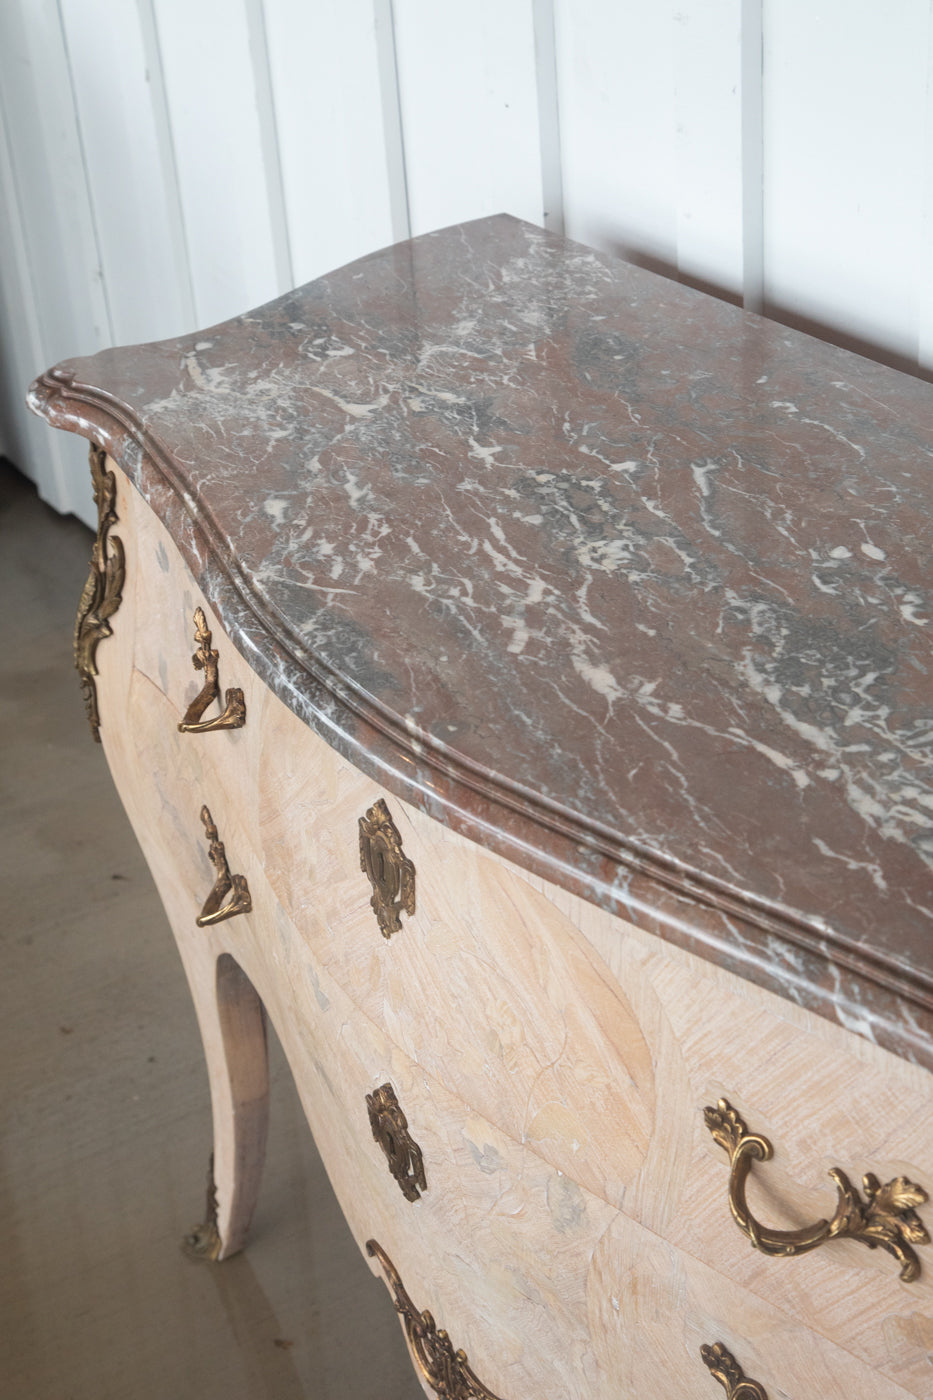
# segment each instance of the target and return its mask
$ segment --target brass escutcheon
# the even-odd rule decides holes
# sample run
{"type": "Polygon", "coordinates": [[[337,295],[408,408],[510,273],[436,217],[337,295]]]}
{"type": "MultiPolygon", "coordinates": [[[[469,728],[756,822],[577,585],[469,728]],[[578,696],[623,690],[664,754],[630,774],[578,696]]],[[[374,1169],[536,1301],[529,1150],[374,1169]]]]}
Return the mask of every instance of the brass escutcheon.
{"type": "Polygon", "coordinates": [[[417,1368],[427,1385],[443,1400],[499,1400],[496,1396],[483,1385],[469,1366],[466,1354],[462,1349],[455,1350],[446,1331],[437,1328],[430,1311],[419,1312],[405,1289],[399,1274],[381,1246],[373,1239],[366,1244],[367,1253],[378,1261],[394,1294],[396,1309],[403,1321],[410,1348],[417,1368]]]}
{"type": "Polygon", "coordinates": [[[250,894],[245,876],[231,873],[226,858],[224,844],[219,840],[217,828],[206,805],[201,808],[200,816],[209,842],[209,857],[216,871],[215,882],[195,923],[202,928],[211,926],[237,915],[250,912],[252,907],[250,894]],[[231,897],[226,906],[222,903],[229,893],[231,897]]]}
{"type": "Polygon", "coordinates": [[[716,1142],[726,1150],[730,1158],[729,1206],[734,1219],[756,1249],[777,1258],[805,1253],[834,1238],[854,1238],[872,1248],[880,1247],[898,1259],[901,1279],[907,1283],[918,1278],[922,1267],[911,1245],[930,1243],[930,1237],[915,1209],[928,1199],[926,1190],[901,1175],[883,1185],[873,1173],[863,1176],[864,1201],[841,1169],[834,1167],[828,1173],[837,1186],[837,1208],[831,1220],[820,1219],[812,1226],[793,1231],[771,1229],[754,1220],[746,1201],[746,1182],[754,1161],[767,1162],[773,1155],[772,1145],[765,1137],[750,1134],[743,1120],[726,1100],[720,1099],[717,1106],[704,1108],[705,1123],[716,1142]]]}
{"type": "Polygon", "coordinates": [[[371,904],[383,936],[387,939],[401,928],[401,913],[415,915],[415,867],[402,851],[401,838],[383,798],[379,798],[359,821],[359,844],[361,869],[367,875],[373,890],[371,904]]]}
{"type": "Polygon", "coordinates": [[[89,453],[94,498],[98,512],[98,527],[89,567],[89,573],[79,602],[74,631],[74,662],[78,671],[87,714],[94,740],[100,742],[100,722],[95,679],[97,675],[96,654],[99,643],[113,634],[109,619],[115,614],[122,600],[122,590],[125,580],[125,556],[122,541],[116,536],[108,539],[110,530],[116,522],[116,474],[105,469],[106,453],[92,443],[89,453]]]}
{"type": "Polygon", "coordinates": [[[207,628],[205,614],[198,606],[194,613],[195,637],[197,649],[192,658],[194,668],[205,672],[205,680],[202,689],[189,706],[182,721],[178,723],[178,730],[183,733],[205,733],[228,729],[236,729],[245,725],[246,709],[242,688],[228,688],[225,693],[226,706],[222,713],[209,720],[202,720],[203,713],[219,696],[219,653],[211,648],[212,632],[207,628]]]}
{"type": "Polygon", "coordinates": [[[366,1097],[369,1119],[373,1137],[385,1153],[391,1173],[408,1201],[415,1202],[427,1188],[421,1149],[410,1134],[406,1117],[399,1104],[391,1084],[385,1083],[366,1097]]]}
{"type": "Polygon", "coordinates": [[[747,1378],[732,1354],[720,1343],[701,1346],[701,1357],[715,1379],[719,1381],[726,1391],[726,1400],[768,1400],[767,1393],[762,1385],[756,1381],[747,1378]]]}

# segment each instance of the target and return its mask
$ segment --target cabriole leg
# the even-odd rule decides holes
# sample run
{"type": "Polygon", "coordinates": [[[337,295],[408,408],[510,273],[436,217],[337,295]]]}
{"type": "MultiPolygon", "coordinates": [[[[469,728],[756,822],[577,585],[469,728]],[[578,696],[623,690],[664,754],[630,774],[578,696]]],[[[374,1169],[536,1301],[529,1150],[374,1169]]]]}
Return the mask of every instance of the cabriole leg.
{"type": "Polygon", "coordinates": [[[263,1003],[237,962],[227,953],[217,958],[213,989],[201,992],[192,984],[206,1056],[211,1090],[214,1144],[209,1177],[206,1219],[184,1241],[189,1252],[201,1257],[220,1261],[243,1248],[257,1199],[265,1154],[268,1118],[269,1085],[266,1019],[263,1003]]]}

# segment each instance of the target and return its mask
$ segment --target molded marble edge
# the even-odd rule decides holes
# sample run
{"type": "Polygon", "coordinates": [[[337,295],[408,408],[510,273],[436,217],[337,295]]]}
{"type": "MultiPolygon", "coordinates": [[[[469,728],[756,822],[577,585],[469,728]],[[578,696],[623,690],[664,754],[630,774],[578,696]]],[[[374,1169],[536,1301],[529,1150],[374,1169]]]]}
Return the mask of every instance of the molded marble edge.
{"type": "Polygon", "coordinates": [[[624,919],[828,1019],[909,1060],[933,1070],[933,983],[899,962],[875,954],[815,920],[737,890],[660,854],[645,850],[597,822],[588,821],[491,772],[469,764],[393,714],[315,656],[291,634],[284,620],[259,600],[226,548],[210,513],[177,476],[169,453],[122,402],[78,380],[64,365],[37,377],[27,393],[28,407],[54,427],[77,433],[104,449],[170,529],[193,576],[216,611],[232,644],[275,694],[341,754],[387,790],[474,841],[624,919]]]}

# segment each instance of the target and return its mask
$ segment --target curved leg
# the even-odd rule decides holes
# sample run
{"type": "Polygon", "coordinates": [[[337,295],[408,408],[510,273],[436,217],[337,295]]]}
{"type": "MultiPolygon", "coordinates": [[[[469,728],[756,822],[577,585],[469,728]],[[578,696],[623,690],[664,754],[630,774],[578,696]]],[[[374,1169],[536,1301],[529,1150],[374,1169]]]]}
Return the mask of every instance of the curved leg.
{"type": "Polygon", "coordinates": [[[224,952],[216,960],[213,987],[200,990],[192,983],[210,1080],[214,1141],[208,1189],[207,1219],[185,1239],[187,1249],[200,1257],[221,1260],[243,1248],[258,1194],[265,1154],[268,1117],[269,1083],[265,1008],[251,983],[234,958],[224,952]]]}

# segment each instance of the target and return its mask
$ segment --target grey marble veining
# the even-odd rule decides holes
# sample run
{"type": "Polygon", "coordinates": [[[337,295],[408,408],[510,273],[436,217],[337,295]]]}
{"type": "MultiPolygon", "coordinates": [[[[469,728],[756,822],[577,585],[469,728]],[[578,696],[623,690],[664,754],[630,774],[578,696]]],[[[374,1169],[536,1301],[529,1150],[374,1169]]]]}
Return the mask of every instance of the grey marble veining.
{"type": "Polygon", "coordinates": [[[933,393],[928,386],[503,216],[443,231],[371,256],[225,325],[185,339],[73,360],[36,383],[31,403],[53,421],[104,443],[172,528],[244,655],[299,713],[401,795],[605,904],[901,1050],[925,1057],[933,1005],[933,721],[931,563],[933,499],[933,393]]]}

